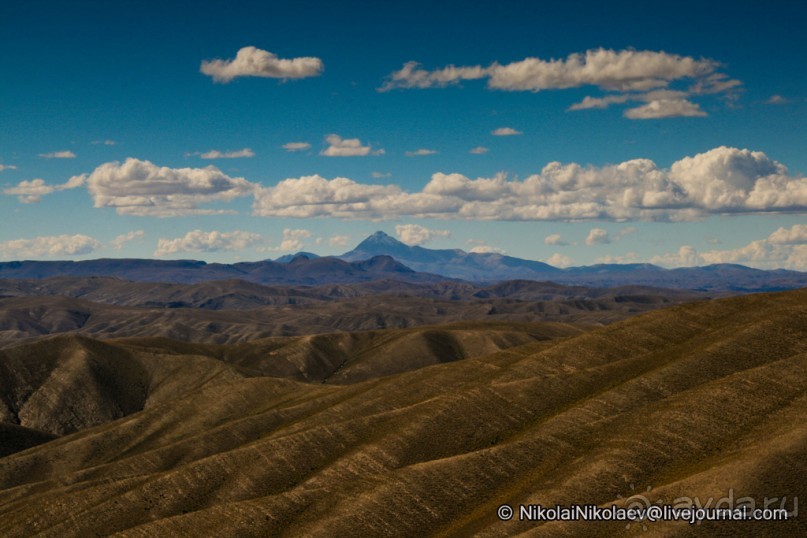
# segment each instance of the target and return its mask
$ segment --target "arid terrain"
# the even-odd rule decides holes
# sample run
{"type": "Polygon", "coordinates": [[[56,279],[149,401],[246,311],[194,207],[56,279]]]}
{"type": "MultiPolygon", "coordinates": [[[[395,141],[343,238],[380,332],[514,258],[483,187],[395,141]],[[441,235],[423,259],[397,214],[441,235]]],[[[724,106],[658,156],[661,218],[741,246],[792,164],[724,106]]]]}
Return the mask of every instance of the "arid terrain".
{"type": "Polygon", "coordinates": [[[246,283],[171,285],[123,282],[115,279],[50,279],[39,281],[3,281],[0,426],[0,533],[4,536],[183,536],[198,535],[243,536],[512,535],[524,532],[537,536],[737,536],[802,536],[807,530],[804,517],[785,522],[622,523],[500,521],[498,506],[653,503],[672,504],[676,498],[776,498],[789,509],[807,494],[807,290],[724,298],[643,288],[596,290],[532,282],[508,282],[498,285],[369,283],[344,286],[270,288],[246,283]]]}

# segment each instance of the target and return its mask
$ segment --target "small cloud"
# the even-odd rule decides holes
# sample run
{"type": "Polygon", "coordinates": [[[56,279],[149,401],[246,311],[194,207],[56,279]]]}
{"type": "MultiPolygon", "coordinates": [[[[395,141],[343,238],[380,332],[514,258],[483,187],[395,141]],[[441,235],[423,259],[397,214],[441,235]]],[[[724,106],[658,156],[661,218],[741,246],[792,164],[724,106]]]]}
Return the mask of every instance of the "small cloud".
{"type": "Polygon", "coordinates": [[[619,240],[629,235],[636,233],[638,230],[637,228],[633,226],[629,226],[629,227],[624,228],[619,231],[616,236],[616,240],[619,240]]]}
{"type": "Polygon", "coordinates": [[[559,246],[564,246],[568,245],[568,242],[564,241],[560,234],[552,234],[545,237],[544,242],[546,245],[559,246]]]}
{"type": "Polygon", "coordinates": [[[405,152],[405,156],[409,157],[424,156],[433,155],[439,153],[435,150],[431,149],[426,149],[422,148],[414,151],[409,151],[405,152]]]}
{"type": "Polygon", "coordinates": [[[0,172],[6,170],[16,170],[17,168],[17,166],[13,165],[8,165],[0,164],[0,172]]]}
{"type": "Polygon", "coordinates": [[[623,256],[619,255],[608,255],[599,257],[595,259],[595,263],[602,264],[622,264],[635,263],[640,261],[640,258],[638,254],[634,252],[630,252],[623,256]]]}
{"type": "Polygon", "coordinates": [[[377,179],[387,178],[392,176],[392,173],[388,172],[384,173],[375,171],[371,173],[371,177],[377,179]]]}
{"type": "Polygon", "coordinates": [[[479,245],[470,249],[470,252],[473,253],[485,254],[490,253],[501,254],[505,254],[506,251],[500,248],[487,245],[479,245]]]}
{"type": "Polygon", "coordinates": [[[790,102],[789,100],[780,95],[776,94],[772,95],[769,99],[765,101],[765,104],[773,105],[777,105],[786,104],[790,102]]]}
{"type": "Polygon", "coordinates": [[[283,145],[282,144],[282,148],[288,152],[296,152],[303,151],[307,150],[311,148],[311,144],[307,142],[290,142],[283,145]]]}
{"type": "Polygon", "coordinates": [[[396,235],[405,243],[411,246],[421,245],[430,241],[438,237],[450,237],[451,233],[447,230],[439,230],[431,229],[415,224],[408,224],[404,225],[395,225],[396,235]]]}
{"type": "Polygon", "coordinates": [[[3,190],[3,194],[18,196],[19,201],[23,203],[36,203],[40,202],[42,196],[50,194],[54,192],[77,188],[83,186],[86,181],[86,175],[72,176],[66,183],[58,185],[47,185],[43,179],[37,179],[22,181],[14,187],[7,188],[3,190]]]}
{"type": "Polygon", "coordinates": [[[590,231],[585,241],[585,245],[591,246],[610,243],[610,238],[608,233],[606,230],[599,228],[594,228],[590,230],[590,231]]]}
{"type": "Polygon", "coordinates": [[[350,236],[346,235],[332,235],[328,240],[328,244],[332,246],[347,247],[349,243],[350,236]]]}
{"type": "Polygon", "coordinates": [[[222,232],[216,231],[206,232],[197,229],[189,232],[183,237],[172,239],[159,239],[157,249],[154,253],[155,256],[164,256],[187,252],[212,252],[240,250],[261,243],[264,239],[258,234],[244,231],[222,232]]]}
{"type": "Polygon", "coordinates": [[[233,151],[228,151],[224,152],[216,150],[211,150],[207,152],[200,154],[200,158],[209,160],[214,159],[222,159],[245,158],[250,158],[255,156],[255,153],[249,148],[244,148],[244,149],[233,151]]]}
{"type": "Polygon", "coordinates": [[[322,73],[324,66],[321,59],[314,57],[301,57],[290,59],[282,59],[270,52],[251,46],[240,48],[234,60],[223,60],[219,59],[201,62],[200,72],[213,78],[214,82],[227,83],[238,77],[256,77],[286,79],[295,79],[318,76],[322,73]]]}
{"type": "Polygon", "coordinates": [[[559,253],[554,253],[547,259],[546,263],[553,266],[563,268],[568,267],[572,265],[572,261],[570,257],[559,253]]]}
{"type": "Polygon", "coordinates": [[[656,119],[676,117],[704,117],[708,115],[701,109],[699,105],[685,99],[660,99],[658,100],[653,100],[644,105],[626,110],[623,114],[624,117],[631,119],[656,119]]]}
{"type": "Polygon", "coordinates": [[[42,236],[31,239],[19,239],[0,242],[0,257],[17,259],[28,258],[33,258],[82,255],[89,254],[102,247],[102,243],[91,237],[81,234],[69,235],[65,234],[56,236],[42,236]]]}
{"type": "Polygon", "coordinates": [[[502,127],[498,128],[491,132],[492,135],[497,136],[511,136],[520,135],[524,133],[510,127],[502,127]]]}
{"type": "Polygon", "coordinates": [[[95,140],[91,142],[91,144],[96,145],[103,145],[112,146],[116,145],[116,141],[107,139],[108,140],[95,140]]]}
{"type": "Polygon", "coordinates": [[[73,152],[68,150],[58,151],[49,153],[45,153],[39,154],[39,157],[45,158],[64,159],[69,159],[76,158],[76,156],[73,152]]]}
{"type": "Polygon", "coordinates": [[[482,146],[478,146],[473,148],[468,152],[471,154],[475,154],[479,155],[480,154],[484,154],[489,152],[489,148],[487,148],[482,146]]]}
{"type": "MultiPolygon", "coordinates": [[[[326,137],[326,142],[330,145],[319,154],[327,157],[342,157],[367,156],[371,154],[372,148],[370,145],[364,146],[358,138],[350,139],[344,139],[335,134],[331,134],[326,137]]],[[[383,150],[376,150],[373,154],[383,154],[383,150]]]]}
{"type": "Polygon", "coordinates": [[[114,240],[110,241],[109,245],[116,250],[121,250],[125,244],[135,240],[141,239],[145,237],[145,232],[142,230],[135,231],[131,231],[126,234],[121,235],[117,236],[114,240]]]}
{"type": "Polygon", "coordinates": [[[304,229],[287,229],[289,228],[283,230],[283,239],[279,247],[274,250],[285,251],[300,251],[305,245],[304,240],[311,237],[311,232],[304,229]]]}

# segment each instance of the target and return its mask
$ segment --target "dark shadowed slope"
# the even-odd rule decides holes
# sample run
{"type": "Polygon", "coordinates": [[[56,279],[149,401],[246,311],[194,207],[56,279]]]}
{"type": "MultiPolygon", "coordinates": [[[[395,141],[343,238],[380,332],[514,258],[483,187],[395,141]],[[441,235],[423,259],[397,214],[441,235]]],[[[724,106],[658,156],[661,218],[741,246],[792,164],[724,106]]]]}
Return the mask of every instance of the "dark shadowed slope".
{"type": "MultiPolygon", "coordinates": [[[[316,385],[271,378],[239,379],[202,388],[175,401],[154,405],[137,414],[73,434],[0,460],[0,535],[83,536],[118,532],[120,536],[217,535],[261,536],[282,533],[298,536],[454,535],[508,536],[529,531],[535,536],[624,536],[626,524],[499,522],[495,509],[503,503],[593,503],[606,506],[640,491],[652,502],[688,496],[715,497],[807,497],[807,290],[750,296],[679,306],[638,316],[571,338],[558,340],[532,350],[519,347],[478,358],[438,365],[350,385],[316,385]]],[[[805,536],[807,518],[783,523],[649,523],[647,534],[635,526],[628,531],[651,536],[805,536]]]]}

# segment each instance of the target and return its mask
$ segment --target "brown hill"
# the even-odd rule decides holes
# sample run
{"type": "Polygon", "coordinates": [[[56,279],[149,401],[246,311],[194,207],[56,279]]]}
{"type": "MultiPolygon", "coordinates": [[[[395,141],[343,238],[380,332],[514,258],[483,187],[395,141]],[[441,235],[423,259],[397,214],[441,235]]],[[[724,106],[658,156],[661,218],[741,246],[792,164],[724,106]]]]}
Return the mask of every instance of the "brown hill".
{"type": "Polygon", "coordinates": [[[241,281],[220,281],[186,285],[134,282],[105,278],[70,278],[31,280],[0,280],[0,322],[0,347],[47,335],[69,333],[101,338],[138,337],[161,337],[194,342],[229,344],[245,342],[266,337],[412,327],[458,321],[477,320],[532,323],[548,321],[596,325],[608,323],[634,314],[683,302],[707,298],[704,294],[646,288],[593,289],[523,281],[515,281],[487,287],[478,287],[462,283],[416,284],[393,281],[380,281],[364,284],[311,287],[268,287],[241,281]]]}
{"type": "MultiPolygon", "coordinates": [[[[807,289],[684,305],[641,315],[570,338],[528,344],[476,358],[441,364],[348,385],[310,384],[268,377],[240,378],[208,385],[119,420],[97,426],[0,459],[0,535],[80,536],[117,533],[121,536],[231,535],[360,536],[397,535],[507,536],[524,532],[536,536],[623,536],[626,523],[499,521],[495,510],[503,503],[618,505],[638,491],[651,502],[698,496],[702,501],[726,496],[787,499],[786,508],[807,492],[807,289]]],[[[647,523],[649,536],[804,536],[807,530],[804,516],[788,522],[647,523]]],[[[636,523],[627,532],[644,533],[636,523]]]]}

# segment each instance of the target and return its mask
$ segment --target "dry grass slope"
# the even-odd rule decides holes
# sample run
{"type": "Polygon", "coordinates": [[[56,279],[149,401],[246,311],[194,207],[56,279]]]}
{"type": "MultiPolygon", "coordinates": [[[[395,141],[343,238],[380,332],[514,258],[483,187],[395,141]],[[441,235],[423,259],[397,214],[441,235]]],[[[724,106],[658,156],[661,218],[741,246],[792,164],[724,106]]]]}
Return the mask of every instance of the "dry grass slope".
{"type": "MultiPolygon", "coordinates": [[[[233,535],[345,536],[412,535],[480,536],[625,536],[625,524],[500,522],[495,514],[498,504],[612,503],[632,494],[631,484],[652,500],[694,496],[775,497],[807,497],[807,289],[685,305],[638,316],[570,338],[534,342],[485,355],[345,385],[313,384],[268,377],[237,378],[204,386],[115,421],[86,429],[0,460],[0,533],[4,536],[85,536],[89,535],[150,536],[233,535]]],[[[647,533],[635,526],[626,532],[654,536],[805,536],[807,517],[784,523],[649,524],[647,533]]]]}

